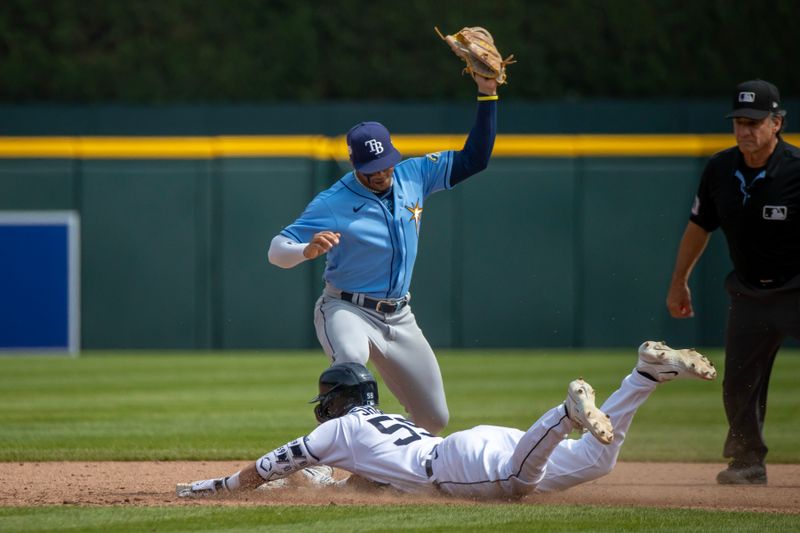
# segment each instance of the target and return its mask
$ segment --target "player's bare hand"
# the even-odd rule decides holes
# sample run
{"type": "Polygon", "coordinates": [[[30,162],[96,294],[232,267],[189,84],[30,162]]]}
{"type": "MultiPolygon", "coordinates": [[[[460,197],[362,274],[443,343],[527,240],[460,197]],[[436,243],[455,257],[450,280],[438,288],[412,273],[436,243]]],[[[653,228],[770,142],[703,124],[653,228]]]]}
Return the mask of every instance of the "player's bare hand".
{"type": "Polygon", "coordinates": [[[683,283],[672,283],[667,296],[666,304],[670,314],[674,318],[689,318],[694,316],[691,297],[691,292],[687,284],[683,283]]]}
{"type": "Polygon", "coordinates": [[[314,259],[330,251],[334,246],[338,245],[341,234],[337,232],[323,231],[315,234],[304,250],[303,255],[308,259],[314,259]]]}
{"type": "Polygon", "coordinates": [[[475,74],[472,75],[472,76],[480,92],[486,95],[497,95],[497,90],[498,84],[495,79],[491,79],[475,74]]]}

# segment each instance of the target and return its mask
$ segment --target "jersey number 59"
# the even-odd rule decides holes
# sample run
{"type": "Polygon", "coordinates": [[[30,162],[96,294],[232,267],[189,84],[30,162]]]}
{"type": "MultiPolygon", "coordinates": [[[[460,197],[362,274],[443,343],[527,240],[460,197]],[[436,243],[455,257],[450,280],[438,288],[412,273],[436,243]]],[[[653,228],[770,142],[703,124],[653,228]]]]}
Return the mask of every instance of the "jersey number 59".
{"type": "Polygon", "coordinates": [[[409,421],[399,417],[394,418],[386,415],[371,418],[366,420],[371,424],[378,429],[381,433],[389,435],[393,434],[400,430],[406,430],[410,435],[396,440],[392,443],[398,446],[403,446],[420,439],[424,436],[433,437],[433,435],[419,428],[409,421]],[[386,422],[395,422],[390,425],[385,425],[386,422]]]}

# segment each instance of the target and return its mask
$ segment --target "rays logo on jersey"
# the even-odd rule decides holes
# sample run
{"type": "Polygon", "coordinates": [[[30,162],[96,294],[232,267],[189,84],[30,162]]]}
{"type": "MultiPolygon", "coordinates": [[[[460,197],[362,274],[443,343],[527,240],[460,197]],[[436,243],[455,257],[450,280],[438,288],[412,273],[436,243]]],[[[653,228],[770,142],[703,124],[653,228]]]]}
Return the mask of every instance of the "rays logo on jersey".
{"type": "Polygon", "coordinates": [[[427,158],[434,163],[438,163],[440,158],[440,152],[436,152],[427,154],[426,155],[427,158]]]}
{"type": "Polygon", "coordinates": [[[414,206],[404,206],[409,212],[410,210],[411,216],[408,222],[414,222],[416,227],[417,234],[419,234],[419,226],[421,222],[421,217],[423,212],[423,208],[419,204],[419,200],[417,200],[414,206]]]}

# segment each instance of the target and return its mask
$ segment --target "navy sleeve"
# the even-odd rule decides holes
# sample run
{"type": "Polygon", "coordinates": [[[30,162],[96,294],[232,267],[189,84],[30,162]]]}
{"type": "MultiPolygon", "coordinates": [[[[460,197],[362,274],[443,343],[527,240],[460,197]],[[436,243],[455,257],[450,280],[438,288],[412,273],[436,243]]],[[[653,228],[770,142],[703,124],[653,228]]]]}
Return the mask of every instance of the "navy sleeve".
{"type": "Polygon", "coordinates": [[[454,153],[450,181],[450,185],[454,186],[471,176],[487,168],[493,148],[496,135],[497,109],[497,100],[479,101],[476,119],[462,150],[454,153]]]}

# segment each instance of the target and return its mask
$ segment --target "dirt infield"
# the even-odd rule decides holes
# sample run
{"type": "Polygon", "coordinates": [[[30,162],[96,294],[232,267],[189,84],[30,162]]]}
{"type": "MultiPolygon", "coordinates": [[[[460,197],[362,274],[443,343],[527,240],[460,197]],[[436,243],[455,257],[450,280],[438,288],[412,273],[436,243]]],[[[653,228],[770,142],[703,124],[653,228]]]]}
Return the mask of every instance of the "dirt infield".
{"type": "MultiPolygon", "coordinates": [[[[453,502],[441,496],[412,496],[379,490],[364,492],[332,488],[320,489],[301,486],[279,490],[251,492],[245,495],[197,500],[178,499],[174,493],[175,483],[224,475],[246,466],[246,462],[204,462],[88,462],[0,463],[0,506],[75,505],[126,505],[149,506],[180,505],[246,505],[413,504],[453,502]]],[[[800,513],[800,465],[768,465],[769,486],[719,486],[713,481],[722,464],[636,463],[620,463],[611,475],[561,493],[532,495],[520,501],[532,504],[585,504],[611,506],[650,506],[757,511],[762,512],[800,513]]]]}

